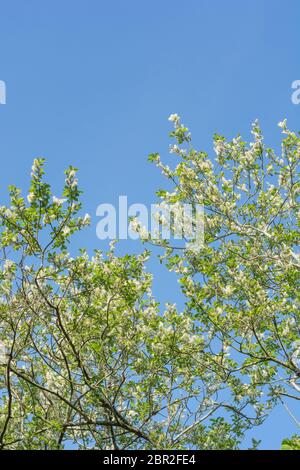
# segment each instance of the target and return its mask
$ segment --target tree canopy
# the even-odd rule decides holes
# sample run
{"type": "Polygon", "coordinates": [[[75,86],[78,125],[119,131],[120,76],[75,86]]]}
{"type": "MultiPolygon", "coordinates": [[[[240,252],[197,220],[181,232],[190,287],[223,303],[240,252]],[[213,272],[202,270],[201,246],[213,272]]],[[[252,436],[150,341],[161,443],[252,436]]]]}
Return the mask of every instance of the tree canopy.
{"type": "MultiPolygon", "coordinates": [[[[280,154],[265,145],[258,121],[252,125],[253,141],[249,145],[239,136],[230,141],[219,135],[214,136],[215,158],[193,148],[190,133],[175,113],[170,118],[174,125],[171,136],[176,142],[169,150],[179,159],[173,169],[163,163],[158,153],[150,156],[168,179],[172,189],[158,191],[161,201],[167,204],[204,204],[204,243],[195,251],[188,247],[175,248],[169,240],[159,240],[143,235],[144,241],[160,245],[167,268],[177,274],[187,305],[179,312],[172,300],[162,307],[151,292],[152,275],[147,271],[147,260],[152,251],[145,250],[139,255],[116,256],[114,241],[106,253],[97,250],[91,254],[85,248],[71,256],[69,245],[72,235],[90,224],[90,215],[81,215],[80,193],[75,168],[68,167],[61,197],[54,196],[44,176],[44,160],[38,159],[33,162],[29,194],[25,198],[15,186],[10,186],[10,204],[0,208],[0,254],[0,449],[237,449],[247,430],[262,423],[274,405],[283,404],[299,427],[295,411],[300,395],[300,299],[299,288],[300,256],[298,252],[300,215],[299,196],[300,137],[288,129],[285,121],[279,124],[284,134],[280,154]]],[[[299,439],[295,436],[283,442],[283,448],[297,448],[299,439]]]]}
{"type": "Polygon", "coordinates": [[[187,310],[201,325],[206,334],[215,339],[212,354],[222,367],[238,404],[245,396],[253,398],[257,410],[263,414],[277,403],[283,404],[298,428],[300,423],[297,417],[297,408],[300,397],[300,255],[299,250],[300,228],[300,135],[289,130],[285,120],[279,123],[283,137],[279,152],[266,146],[258,121],[252,125],[253,142],[247,144],[239,135],[230,141],[219,135],[214,136],[214,157],[210,159],[206,152],[198,151],[193,148],[189,131],[181,122],[177,114],[169,116],[175,127],[170,136],[176,141],[169,149],[179,159],[173,170],[162,162],[159,154],[152,154],[149,158],[157,164],[171,184],[171,190],[157,192],[164,203],[175,203],[204,204],[204,242],[198,252],[174,249],[166,240],[158,243],[164,248],[168,268],[178,274],[183,292],[187,299],[187,310]]]}

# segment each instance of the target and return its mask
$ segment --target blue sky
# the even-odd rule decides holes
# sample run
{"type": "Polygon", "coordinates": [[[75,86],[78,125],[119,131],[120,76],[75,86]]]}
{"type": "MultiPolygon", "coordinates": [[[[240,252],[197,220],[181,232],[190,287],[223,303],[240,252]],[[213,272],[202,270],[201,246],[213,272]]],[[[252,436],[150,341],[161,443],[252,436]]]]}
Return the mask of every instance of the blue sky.
{"type": "MultiPolygon", "coordinates": [[[[104,202],[116,203],[119,195],[127,195],[129,203],[139,202],[147,204],[155,202],[154,191],[165,184],[157,169],[147,162],[147,154],[158,151],[167,158],[169,124],[166,117],[177,112],[191,129],[195,147],[210,151],[213,132],[231,137],[240,132],[246,138],[250,138],[250,124],[255,118],[259,118],[269,145],[278,145],[280,134],[276,124],[286,116],[291,128],[300,130],[300,107],[291,103],[291,83],[300,77],[299,53],[300,35],[300,3],[296,0],[226,0],[153,1],[51,0],[4,1],[0,0],[0,78],[7,84],[7,105],[0,105],[0,197],[5,199],[7,185],[13,183],[25,189],[33,157],[42,156],[47,159],[47,175],[58,194],[63,178],[63,170],[71,163],[79,168],[80,184],[84,191],[85,210],[93,216],[93,225],[76,243],[92,248],[104,248],[104,244],[97,239],[95,233],[97,205],[104,202]]],[[[263,448],[278,448],[282,438],[297,431],[284,410],[277,409],[262,428],[254,433],[263,440],[263,448]]],[[[159,279],[154,282],[154,292],[161,302],[174,299],[181,303],[175,278],[153,260],[150,267],[159,279]]],[[[136,241],[121,245],[120,250],[141,250],[136,241]]]]}

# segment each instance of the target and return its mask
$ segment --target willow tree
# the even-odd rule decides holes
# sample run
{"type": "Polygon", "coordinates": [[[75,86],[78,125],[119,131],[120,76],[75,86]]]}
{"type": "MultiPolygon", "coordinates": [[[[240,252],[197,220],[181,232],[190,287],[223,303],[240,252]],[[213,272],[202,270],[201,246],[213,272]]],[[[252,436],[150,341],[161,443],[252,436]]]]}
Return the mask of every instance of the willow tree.
{"type": "Polygon", "coordinates": [[[170,270],[177,271],[183,292],[187,298],[187,314],[202,325],[202,332],[215,339],[212,350],[233,388],[236,404],[241,403],[245,397],[253,397],[257,408],[263,414],[276,404],[283,404],[299,428],[299,424],[300,376],[300,256],[299,250],[300,230],[300,136],[289,130],[285,121],[279,123],[283,136],[279,152],[265,145],[260,127],[257,121],[252,126],[253,142],[247,144],[239,135],[231,141],[219,135],[214,136],[214,157],[193,148],[189,131],[181,122],[177,113],[168,118],[175,124],[171,136],[176,142],[169,147],[177,161],[172,169],[162,162],[159,154],[151,154],[149,160],[156,163],[168,180],[172,190],[160,190],[158,194],[164,204],[204,204],[204,243],[195,250],[185,248],[175,249],[168,240],[154,241],[165,248],[164,257],[170,270]],[[223,361],[223,353],[226,348],[227,360],[223,361]]]}

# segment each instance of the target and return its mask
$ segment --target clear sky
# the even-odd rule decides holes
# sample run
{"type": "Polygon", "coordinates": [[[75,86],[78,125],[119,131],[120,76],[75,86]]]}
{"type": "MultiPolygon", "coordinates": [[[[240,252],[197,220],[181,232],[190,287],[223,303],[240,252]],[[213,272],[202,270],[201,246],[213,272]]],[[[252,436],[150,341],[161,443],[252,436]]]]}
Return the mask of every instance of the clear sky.
{"type": "MultiPolygon", "coordinates": [[[[0,0],[0,80],[5,80],[7,88],[7,105],[0,105],[0,197],[5,199],[7,184],[28,188],[28,178],[33,157],[46,157],[48,178],[57,192],[63,180],[63,170],[71,163],[79,168],[80,185],[84,190],[85,210],[93,216],[92,226],[75,242],[90,249],[106,247],[95,236],[96,206],[104,202],[117,203],[118,195],[127,195],[129,203],[139,202],[147,204],[155,201],[154,192],[165,183],[156,168],[147,162],[148,153],[158,151],[167,157],[169,124],[166,117],[177,112],[191,129],[196,147],[210,151],[212,135],[216,132],[232,137],[240,131],[247,140],[250,136],[250,124],[255,118],[259,118],[269,145],[278,144],[280,135],[277,123],[287,116],[291,129],[300,130],[300,107],[291,103],[291,83],[300,77],[300,0],[182,0],[109,0],[0,0]]],[[[278,448],[282,438],[298,431],[284,410],[277,409],[262,428],[253,433],[262,439],[264,448],[278,448]]],[[[163,302],[168,300],[181,302],[175,278],[153,260],[149,265],[159,279],[154,282],[154,294],[163,302]]],[[[138,242],[124,243],[119,250],[141,250],[138,242]]]]}

